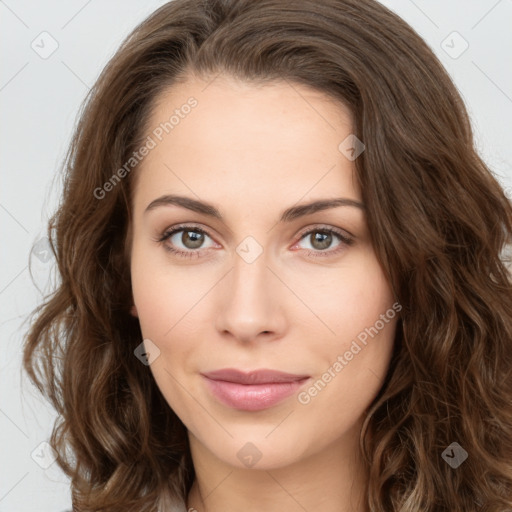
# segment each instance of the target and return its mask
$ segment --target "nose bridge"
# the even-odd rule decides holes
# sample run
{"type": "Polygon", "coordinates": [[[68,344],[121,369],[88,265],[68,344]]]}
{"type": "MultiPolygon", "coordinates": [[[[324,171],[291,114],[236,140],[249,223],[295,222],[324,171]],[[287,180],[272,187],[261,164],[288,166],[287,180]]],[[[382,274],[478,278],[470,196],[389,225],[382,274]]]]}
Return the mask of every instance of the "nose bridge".
{"type": "Polygon", "coordinates": [[[249,240],[246,246],[243,242],[237,248],[237,252],[234,256],[233,267],[224,283],[222,297],[218,305],[217,328],[223,332],[230,332],[235,338],[248,341],[252,339],[262,332],[277,333],[282,327],[281,308],[279,304],[279,295],[273,274],[267,267],[268,263],[266,253],[260,250],[258,255],[255,247],[249,240]]]}
{"type": "Polygon", "coordinates": [[[264,298],[263,295],[268,292],[268,274],[270,273],[267,267],[267,260],[266,255],[262,254],[252,260],[245,259],[238,253],[234,259],[234,266],[232,274],[232,280],[231,284],[233,297],[238,298],[238,303],[246,301],[253,302],[257,302],[264,298]]]}
{"type": "Polygon", "coordinates": [[[233,255],[233,268],[230,285],[231,287],[231,294],[238,299],[238,303],[247,302],[254,302],[253,306],[257,306],[257,301],[262,300],[265,292],[263,288],[268,288],[268,275],[270,272],[267,267],[268,261],[268,251],[265,251],[263,245],[253,236],[248,235],[237,246],[235,250],[236,254],[233,255]]]}

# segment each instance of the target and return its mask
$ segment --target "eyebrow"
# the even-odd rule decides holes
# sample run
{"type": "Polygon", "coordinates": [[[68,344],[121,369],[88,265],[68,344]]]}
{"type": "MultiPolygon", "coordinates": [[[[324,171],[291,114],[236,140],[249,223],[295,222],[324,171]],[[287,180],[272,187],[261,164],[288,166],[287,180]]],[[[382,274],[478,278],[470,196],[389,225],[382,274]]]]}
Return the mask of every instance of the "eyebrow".
{"type": "MultiPolygon", "coordinates": [[[[365,208],[362,202],[347,198],[334,198],[314,201],[309,203],[290,207],[283,212],[279,222],[289,222],[303,216],[310,215],[316,212],[338,207],[343,206],[347,206],[356,207],[364,211],[365,208]]],[[[182,207],[198,213],[222,220],[222,216],[217,208],[208,203],[185,196],[173,195],[164,195],[150,202],[144,213],[162,206],[174,205],[182,207]]]]}

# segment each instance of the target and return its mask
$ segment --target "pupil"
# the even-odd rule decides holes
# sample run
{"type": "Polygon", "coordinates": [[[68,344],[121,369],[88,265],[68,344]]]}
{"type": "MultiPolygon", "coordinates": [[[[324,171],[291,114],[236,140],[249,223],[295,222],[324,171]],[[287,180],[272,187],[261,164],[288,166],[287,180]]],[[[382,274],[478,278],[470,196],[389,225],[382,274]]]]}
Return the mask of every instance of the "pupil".
{"type": "Polygon", "coordinates": [[[200,247],[202,245],[204,234],[192,231],[184,231],[182,237],[182,243],[187,247],[191,249],[200,247]]]}
{"type": "Polygon", "coordinates": [[[312,235],[312,246],[316,248],[317,249],[324,249],[328,248],[331,244],[332,239],[332,235],[328,233],[318,232],[317,232],[312,235]]]}

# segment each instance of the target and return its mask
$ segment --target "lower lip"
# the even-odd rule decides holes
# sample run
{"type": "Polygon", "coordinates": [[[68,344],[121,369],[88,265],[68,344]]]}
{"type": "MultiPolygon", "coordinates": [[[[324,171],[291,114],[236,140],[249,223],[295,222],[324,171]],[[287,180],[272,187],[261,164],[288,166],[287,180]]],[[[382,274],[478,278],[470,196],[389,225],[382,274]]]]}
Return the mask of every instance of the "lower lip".
{"type": "Polygon", "coordinates": [[[267,409],[277,404],[295,393],[304,383],[308,378],[290,382],[255,384],[247,385],[212,379],[204,377],[210,390],[215,397],[224,404],[235,409],[249,411],[255,411],[267,409]]]}

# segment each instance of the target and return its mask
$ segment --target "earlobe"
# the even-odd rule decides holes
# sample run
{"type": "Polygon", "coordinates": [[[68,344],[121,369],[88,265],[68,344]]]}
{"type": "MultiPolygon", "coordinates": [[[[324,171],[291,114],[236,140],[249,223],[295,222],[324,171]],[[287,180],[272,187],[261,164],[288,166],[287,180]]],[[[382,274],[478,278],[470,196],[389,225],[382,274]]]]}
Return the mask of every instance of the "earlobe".
{"type": "Polygon", "coordinates": [[[137,309],[135,305],[132,305],[131,309],[130,310],[131,315],[138,318],[138,314],[137,309]]]}

